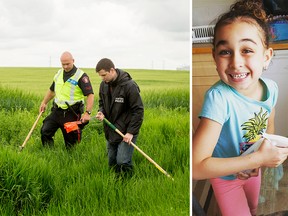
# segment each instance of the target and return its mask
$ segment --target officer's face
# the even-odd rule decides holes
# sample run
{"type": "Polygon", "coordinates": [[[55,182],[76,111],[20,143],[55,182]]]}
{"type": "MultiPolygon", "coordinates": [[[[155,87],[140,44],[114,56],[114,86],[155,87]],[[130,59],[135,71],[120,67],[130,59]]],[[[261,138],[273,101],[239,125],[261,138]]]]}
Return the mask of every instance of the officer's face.
{"type": "Polygon", "coordinates": [[[62,66],[65,72],[68,72],[72,70],[74,62],[74,59],[68,58],[62,58],[61,61],[62,66]]]}

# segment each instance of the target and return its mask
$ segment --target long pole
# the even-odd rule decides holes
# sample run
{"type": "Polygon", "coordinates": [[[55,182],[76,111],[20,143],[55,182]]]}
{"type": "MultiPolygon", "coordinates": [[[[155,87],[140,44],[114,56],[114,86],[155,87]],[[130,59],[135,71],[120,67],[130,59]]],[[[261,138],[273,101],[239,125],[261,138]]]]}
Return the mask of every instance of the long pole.
{"type": "Polygon", "coordinates": [[[20,147],[20,151],[22,151],[24,148],[27,142],[31,136],[33,131],[35,128],[43,112],[40,112],[38,116],[37,117],[37,118],[29,132],[26,138],[23,143],[20,147]]]}
{"type": "MultiPolygon", "coordinates": [[[[149,161],[160,171],[168,177],[172,179],[174,182],[174,179],[159,165],[151,158],[145,153],[136,145],[131,141],[130,144],[137,150],[149,161]]],[[[105,118],[103,119],[104,121],[107,125],[121,136],[124,137],[124,134],[120,131],[110,122],[105,118]]]]}

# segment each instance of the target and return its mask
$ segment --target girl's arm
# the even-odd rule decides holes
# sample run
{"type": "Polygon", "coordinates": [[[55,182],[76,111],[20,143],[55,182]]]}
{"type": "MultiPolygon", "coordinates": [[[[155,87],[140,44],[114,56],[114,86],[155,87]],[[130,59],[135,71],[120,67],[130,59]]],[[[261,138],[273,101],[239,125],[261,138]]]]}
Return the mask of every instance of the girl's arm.
{"type": "Polygon", "coordinates": [[[281,164],[287,157],[288,152],[288,148],[279,148],[271,145],[269,141],[265,140],[259,149],[259,150],[251,154],[245,156],[228,158],[218,158],[212,157],[212,154],[220,134],[222,127],[219,123],[203,117],[200,121],[199,125],[193,136],[192,143],[192,175],[193,179],[205,179],[235,174],[244,170],[251,169],[255,169],[259,167],[264,166],[275,167],[281,164]]]}
{"type": "MultiPolygon", "coordinates": [[[[267,140],[265,139],[266,142],[263,142],[263,143],[260,147],[257,152],[262,155],[263,158],[270,158],[270,160],[268,160],[264,161],[264,165],[262,166],[272,167],[276,167],[283,163],[287,158],[288,152],[288,148],[285,148],[277,147],[273,145],[267,140]],[[267,147],[268,146],[268,150],[269,151],[265,150],[267,147]],[[269,149],[270,147],[271,149],[270,151],[269,149]],[[275,155],[274,157],[271,155],[275,155]]],[[[275,130],[275,126],[274,122],[275,118],[275,109],[274,107],[269,117],[268,122],[266,133],[270,134],[274,134],[275,130]]]]}
{"type": "Polygon", "coordinates": [[[261,165],[257,161],[252,159],[249,155],[241,157],[225,158],[218,158],[212,157],[213,151],[217,143],[222,127],[219,123],[206,118],[202,118],[193,136],[192,143],[192,175],[194,179],[205,179],[223,176],[234,174],[244,170],[248,168],[253,169],[258,167],[261,165]]]}
{"type": "Polygon", "coordinates": [[[269,118],[268,119],[268,123],[266,133],[270,134],[274,134],[275,132],[275,126],[274,122],[275,118],[275,108],[273,108],[271,113],[270,114],[269,118]]]}

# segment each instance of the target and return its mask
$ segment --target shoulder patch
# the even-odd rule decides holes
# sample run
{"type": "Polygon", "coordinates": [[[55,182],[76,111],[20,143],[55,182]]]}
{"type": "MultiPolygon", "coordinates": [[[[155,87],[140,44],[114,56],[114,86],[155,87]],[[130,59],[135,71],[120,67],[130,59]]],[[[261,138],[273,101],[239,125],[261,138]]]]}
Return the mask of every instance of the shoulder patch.
{"type": "Polygon", "coordinates": [[[89,79],[88,76],[84,76],[82,79],[82,82],[85,83],[89,83],[89,79]]]}

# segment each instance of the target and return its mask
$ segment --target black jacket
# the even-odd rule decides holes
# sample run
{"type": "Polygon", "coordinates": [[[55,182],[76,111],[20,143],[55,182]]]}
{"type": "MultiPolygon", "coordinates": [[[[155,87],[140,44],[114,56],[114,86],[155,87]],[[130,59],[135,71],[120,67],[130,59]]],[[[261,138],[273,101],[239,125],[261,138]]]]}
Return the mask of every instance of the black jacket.
{"type": "MultiPolygon", "coordinates": [[[[100,85],[99,94],[99,109],[111,123],[115,125],[123,134],[130,133],[134,135],[138,134],[143,121],[144,111],[142,100],[140,94],[140,90],[136,82],[132,80],[131,76],[126,72],[119,69],[115,69],[118,75],[115,81],[108,84],[103,81],[100,85]],[[112,87],[112,94],[109,92],[112,87]]],[[[117,143],[121,142],[123,138],[110,128],[104,122],[104,129],[106,138],[109,142],[113,143],[117,143]]]]}

